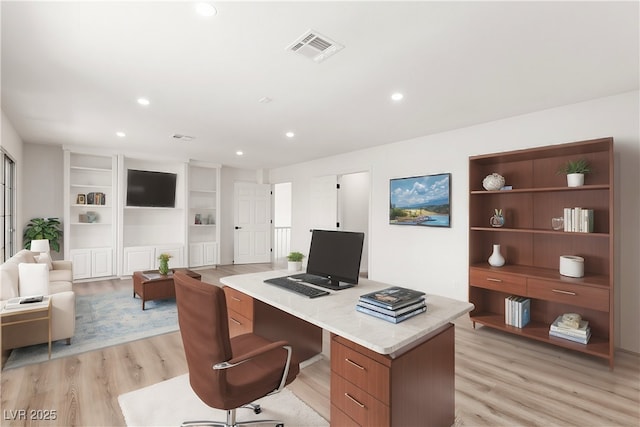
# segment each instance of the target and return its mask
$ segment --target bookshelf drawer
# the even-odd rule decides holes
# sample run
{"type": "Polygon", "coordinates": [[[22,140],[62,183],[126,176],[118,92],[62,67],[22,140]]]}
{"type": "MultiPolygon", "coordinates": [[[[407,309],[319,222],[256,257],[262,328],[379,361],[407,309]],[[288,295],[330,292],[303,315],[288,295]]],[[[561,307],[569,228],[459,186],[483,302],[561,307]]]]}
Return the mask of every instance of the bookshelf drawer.
{"type": "Polygon", "coordinates": [[[526,278],[506,273],[496,272],[485,270],[472,268],[470,271],[470,285],[472,286],[521,295],[526,295],[527,285],[526,278]]]}
{"type": "Polygon", "coordinates": [[[331,344],[331,368],[333,372],[358,387],[364,390],[384,403],[389,403],[389,368],[373,360],[367,356],[333,340],[331,344]]]}
{"type": "Polygon", "coordinates": [[[596,288],[590,286],[578,285],[546,280],[534,279],[527,279],[527,296],[534,298],[569,304],[605,312],[609,312],[609,293],[606,289],[596,288]]]}
{"type": "Polygon", "coordinates": [[[337,375],[331,375],[331,402],[338,410],[347,414],[357,425],[364,426],[388,426],[390,418],[390,408],[360,388],[341,377],[337,375]]]}
{"type": "Polygon", "coordinates": [[[253,319],[253,298],[241,292],[229,287],[224,287],[225,296],[228,310],[232,310],[243,316],[248,319],[253,319]]]}
{"type": "Polygon", "coordinates": [[[229,333],[230,337],[234,337],[243,334],[253,332],[253,321],[250,319],[232,310],[228,310],[228,317],[229,333]]]}

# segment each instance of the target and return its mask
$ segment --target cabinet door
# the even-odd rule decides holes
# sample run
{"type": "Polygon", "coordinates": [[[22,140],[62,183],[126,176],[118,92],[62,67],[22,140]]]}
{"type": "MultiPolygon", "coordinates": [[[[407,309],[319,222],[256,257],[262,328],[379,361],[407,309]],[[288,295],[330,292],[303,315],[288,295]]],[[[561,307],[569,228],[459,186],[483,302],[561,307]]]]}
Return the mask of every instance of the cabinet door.
{"type": "Polygon", "coordinates": [[[194,267],[205,265],[204,263],[203,244],[201,243],[194,243],[189,245],[189,266],[194,267]]]}
{"type": "Polygon", "coordinates": [[[109,276],[113,274],[112,251],[111,249],[95,249],[91,251],[91,263],[92,277],[104,277],[109,276]]]}
{"type": "Polygon", "coordinates": [[[203,243],[203,265],[212,265],[217,264],[217,244],[214,242],[203,243]]]}
{"type": "Polygon", "coordinates": [[[73,279],[83,279],[91,277],[91,261],[92,263],[91,250],[70,250],[70,259],[73,264],[73,279]]]}
{"type": "Polygon", "coordinates": [[[154,269],[155,263],[154,256],[155,252],[153,247],[132,247],[128,248],[124,248],[124,275],[131,275],[136,271],[141,271],[154,269]]]}

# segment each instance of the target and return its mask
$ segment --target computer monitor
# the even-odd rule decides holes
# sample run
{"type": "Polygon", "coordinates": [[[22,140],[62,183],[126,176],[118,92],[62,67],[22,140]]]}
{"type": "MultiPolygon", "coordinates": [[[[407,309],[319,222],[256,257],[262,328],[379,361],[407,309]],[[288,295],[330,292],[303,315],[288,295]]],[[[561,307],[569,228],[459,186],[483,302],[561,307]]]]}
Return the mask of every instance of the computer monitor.
{"type": "MultiPolygon", "coordinates": [[[[306,273],[326,278],[331,286],[337,288],[341,287],[340,281],[353,285],[358,283],[364,238],[364,233],[313,229],[308,259],[306,273]]],[[[350,287],[343,284],[342,287],[350,287]]]]}

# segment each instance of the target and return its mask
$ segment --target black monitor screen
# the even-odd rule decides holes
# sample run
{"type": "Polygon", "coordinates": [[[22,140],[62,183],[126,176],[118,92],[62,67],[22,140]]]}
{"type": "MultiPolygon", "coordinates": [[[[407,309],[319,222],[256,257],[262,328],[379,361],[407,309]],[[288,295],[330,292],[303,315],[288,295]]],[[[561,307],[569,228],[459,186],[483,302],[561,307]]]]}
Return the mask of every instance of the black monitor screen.
{"type": "Polygon", "coordinates": [[[354,284],[358,283],[364,238],[364,233],[358,232],[330,231],[331,230],[313,230],[306,273],[325,277],[331,280],[332,284],[337,285],[339,281],[354,284]]]}
{"type": "Polygon", "coordinates": [[[140,207],[175,207],[175,199],[177,175],[173,173],[151,171],[128,169],[127,178],[127,186],[126,205],[140,207]]]}

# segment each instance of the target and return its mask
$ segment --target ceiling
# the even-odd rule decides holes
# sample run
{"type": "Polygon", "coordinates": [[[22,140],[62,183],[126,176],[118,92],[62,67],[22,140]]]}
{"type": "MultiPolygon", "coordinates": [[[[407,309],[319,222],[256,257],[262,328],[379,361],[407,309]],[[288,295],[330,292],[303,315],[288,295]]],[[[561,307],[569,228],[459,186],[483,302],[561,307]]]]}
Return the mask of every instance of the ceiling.
{"type": "Polygon", "coordinates": [[[102,147],[112,151],[199,159],[241,168],[272,168],[634,90],[639,89],[639,2],[430,2],[292,2],[213,2],[219,13],[209,19],[195,14],[193,2],[62,2],[1,2],[1,107],[25,143],[102,147]],[[310,28],[345,47],[321,63],[285,49],[310,28]],[[195,137],[189,143],[172,138],[175,133],[195,137]],[[401,102],[389,99],[394,91],[405,94],[401,102]],[[144,108],[135,101],[143,96],[151,103],[144,108]],[[288,130],[296,133],[292,139],[284,135],[288,130]],[[127,133],[125,138],[116,136],[117,130],[127,133]],[[272,102],[258,102],[267,96],[272,102]]]}

